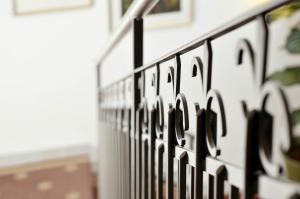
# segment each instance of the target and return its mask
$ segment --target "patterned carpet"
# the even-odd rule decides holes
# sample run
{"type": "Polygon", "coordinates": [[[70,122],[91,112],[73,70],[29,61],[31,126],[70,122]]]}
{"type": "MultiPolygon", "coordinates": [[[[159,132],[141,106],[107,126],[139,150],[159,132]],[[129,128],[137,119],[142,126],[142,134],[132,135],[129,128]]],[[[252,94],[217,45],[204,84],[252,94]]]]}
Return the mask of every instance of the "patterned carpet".
{"type": "Polygon", "coordinates": [[[96,181],[92,174],[90,162],[86,156],[77,156],[72,158],[43,162],[11,168],[0,169],[0,198],[3,199],[96,199],[96,181]]]}

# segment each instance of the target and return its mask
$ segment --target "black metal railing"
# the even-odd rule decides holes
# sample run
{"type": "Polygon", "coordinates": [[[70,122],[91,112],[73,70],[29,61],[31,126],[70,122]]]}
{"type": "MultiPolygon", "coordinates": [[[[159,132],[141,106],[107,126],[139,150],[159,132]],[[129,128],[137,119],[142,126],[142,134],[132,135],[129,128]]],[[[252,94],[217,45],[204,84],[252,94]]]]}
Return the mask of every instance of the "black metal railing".
{"type": "Polygon", "coordinates": [[[269,59],[274,59],[270,52],[270,38],[274,35],[270,18],[271,14],[296,1],[283,0],[270,2],[203,36],[147,65],[143,64],[143,16],[148,7],[153,6],[152,1],[144,1],[136,8],[132,8],[129,14],[115,34],[101,57],[98,67],[99,71],[104,60],[132,23],[134,43],[134,67],[132,73],[103,89],[99,84],[100,136],[100,192],[102,198],[130,198],[134,199],[191,198],[234,198],[262,198],[277,199],[300,198],[300,184],[286,177],[287,169],[284,158],[285,154],[295,145],[293,121],[289,96],[284,85],[271,79],[269,59]],[[226,70],[220,69],[226,66],[226,70]]]}

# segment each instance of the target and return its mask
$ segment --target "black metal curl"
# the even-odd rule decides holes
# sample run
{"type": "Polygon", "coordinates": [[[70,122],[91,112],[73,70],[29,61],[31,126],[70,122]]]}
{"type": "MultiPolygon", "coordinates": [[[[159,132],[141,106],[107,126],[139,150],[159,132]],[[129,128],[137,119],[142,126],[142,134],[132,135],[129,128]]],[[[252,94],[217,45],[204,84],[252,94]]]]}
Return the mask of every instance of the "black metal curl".
{"type": "Polygon", "coordinates": [[[159,95],[159,89],[160,75],[160,67],[159,69],[160,65],[158,64],[156,64],[156,74],[153,74],[153,77],[152,82],[155,86],[155,89],[156,95],[159,95]]]}
{"type": "Polygon", "coordinates": [[[251,44],[248,39],[242,39],[238,42],[236,55],[237,57],[237,65],[241,65],[243,62],[244,58],[244,54],[246,54],[248,55],[251,62],[252,69],[255,75],[255,58],[254,51],[251,44]]]}
{"type": "Polygon", "coordinates": [[[204,84],[203,86],[204,81],[203,76],[204,72],[203,71],[203,63],[200,57],[197,56],[192,59],[191,67],[191,71],[192,77],[195,77],[200,76],[201,88],[203,88],[204,84]]]}
{"type": "Polygon", "coordinates": [[[138,81],[138,87],[140,91],[140,96],[143,97],[145,96],[145,71],[141,72],[141,75],[138,81]]]}
{"type": "Polygon", "coordinates": [[[151,79],[151,86],[153,86],[154,87],[156,83],[155,82],[155,74],[152,74],[151,79]]]}
{"type": "Polygon", "coordinates": [[[262,96],[263,96],[261,104],[261,115],[259,127],[259,152],[260,160],[264,169],[268,175],[273,176],[279,176],[282,172],[282,167],[279,165],[272,162],[272,148],[273,120],[273,116],[267,112],[266,107],[271,96],[277,97],[281,102],[280,106],[284,109],[285,121],[287,127],[288,127],[287,132],[282,132],[287,134],[287,146],[280,145],[282,153],[288,152],[293,145],[292,140],[292,126],[291,117],[289,113],[289,109],[288,102],[283,90],[275,82],[265,83],[262,92],[262,96]]]}
{"type": "Polygon", "coordinates": [[[219,155],[220,155],[221,151],[217,146],[217,140],[220,135],[222,137],[226,136],[226,123],[225,112],[223,102],[221,96],[218,91],[214,90],[210,90],[208,93],[206,103],[206,141],[208,150],[211,156],[215,157],[219,155]],[[211,107],[213,99],[217,101],[218,107],[217,113],[212,110],[211,107]],[[217,124],[220,123],[221,127],[221,134],[220,132],[218,137],[217,127],[217,124]]]}
{"type": "Polygon", "coordinates": [[[148,114],[149,114],[147,102],[146,98],[143,98],[140,104],[140,107],[142,111],[141,125],[143,133],[148,133],[148,114]]]}
{"type": "Polygon", "coordinates": [[[168,69],[167,76],[167,83],[172,83],[173,88],[174,90],[174,68],[173,67],[169,67],[168,69]]]}
{"type": "Polygon", "coordinates": [[[212,66],[213,52],[211,44],[212,43],[208,40],[207,39],[204,43],[204,60],[203,58],[205,68],[204,68],[203,72],[204,76],[203,80],[203,86],[204,94],[206,95],[209,91],[211,88],[212,66]]]}
{"type": "Polygon", "coordinates": [[[183,93],[179,93],[176,98],[175,121],[175,126],[176,138],[177,142],[180,146],[184,146],[185,144],[184,131],[188,130],[189,128],[189,123],[188,110],[187,101],[185,96],[183,93]]]}
{"type": "Polygon", "coordinates": [[[162,138],[163,134],[164,124],[164,112],[163,101],[161,96],[157,96],[155,106],[155,124],[156,134],[158,138],[162,138]]]}

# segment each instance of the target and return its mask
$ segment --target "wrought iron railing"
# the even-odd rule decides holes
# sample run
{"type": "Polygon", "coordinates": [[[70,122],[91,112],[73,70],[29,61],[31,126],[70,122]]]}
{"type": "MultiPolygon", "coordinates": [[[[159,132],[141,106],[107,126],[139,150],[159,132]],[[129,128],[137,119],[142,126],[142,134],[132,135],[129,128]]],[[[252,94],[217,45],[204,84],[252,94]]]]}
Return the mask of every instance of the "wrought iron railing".
{"type": "Polygon", "coordinates": [[[203,36],[147,65],[143,65],[143,14],[152,1],[143,1],[139,7],[130,10],[134,15],[124,20],[123,24],[113,37],[99,62],[99,71],[102,62],[113,47],[128,29],[128,25],[132,19],[134,46],[134,71],[122,79],[104,88],[99,86],[100,134],[100,192],[102,198],[130,198],[134,199],[191,198],[260,198],[277,199],[300,198],[300,184],[286,176],[288,171],[284,157],[296,146],[291,103],[284,84],[272,79],[270,72],[270,59],[274,59],[270,52],[272,28],[272,15],[284,6],[288,6],[296,1],[283,0],[270,2],[203,36]],[[226,73],[220,71],[220,67],[226,67],[226,73]]]}

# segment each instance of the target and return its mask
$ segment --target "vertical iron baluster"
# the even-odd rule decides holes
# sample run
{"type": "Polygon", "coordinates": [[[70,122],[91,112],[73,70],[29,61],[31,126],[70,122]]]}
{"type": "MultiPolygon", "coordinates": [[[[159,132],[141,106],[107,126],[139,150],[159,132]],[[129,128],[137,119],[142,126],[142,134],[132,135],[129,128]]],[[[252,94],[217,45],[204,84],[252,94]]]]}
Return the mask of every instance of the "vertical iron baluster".
{"type": "Polygon", "coordinates": [[[131,181],[132,183],[131,174],[132,173],[131,168],[132,163],[131,161],[132,157],[131,154],[131,150],[132,140],[130,134],[131,136],[131,124],[130,122],[132,118],[131,117],[131,110],[129,109],[127,110],[128,114],[128,119],[127,123],[128,127],[126,135],[127,135],[127,158],[128,158],[127,162],[128,168],[126,172],[127,173],[128,171],[127,178],[128,187],[127,194],[127,199],[131,199],[131,184],[132,186],[131,181]]]}
{"type": "Polygon", "coordinates": [[[141,143],[142,145],[141,136],[141,114],[142,114],[140,109],[138,109],[136,115],[136,152],[136,195],[137,199],[141,198],[141,173],[142,175],[141,171],[142,171],[141,167],[142,159],[141,161],[142,153],[142,148],[141,143]]]}
{"type": "MultiPolygon", "coordinates": [[[[135,199],[136,197],[136,163],[135,165],[136,159],[136,142],[134,130],[132,130],[131,139],[131,197],[129,198],[135,199]]],[[[135,115],[134,113],[133,115],[135,115]]],[[[133,118],[132,119],[133,121],[133,118]]]]}
{"type": "Polygon", "coordinates": [[[122,198],[121,197],[122,186],[121,181],[121,171],[120,154],[121,149],[120,140],[120,111],[118,108],[116,111],[116,140],[117,144],[116,146],[117,150],[116,157],[117,173],[117,184],[118,188],[117,195],[118,199],[122,198]]]}
{"type": "Polygon", "coordinates": [[[231,185],[230,188],[230,199],[239,199],[240,198],[239,189],[233,185],[231,185]]]}
{"type": "Polygon", "coordinates": [[[163,160],[164,150],[164,146],[165,145],[161,144],[158,146],[157,153],[158,151],[157,160],[158,169],[157,176],[157,199],[163,199],[163,160]]]}
{"type": "Polygon", "coordinates": [[[191,175],[190,173],[191,177],[190,182],[191,189],[190,192],[190,199],[195,199],[194,192],[195,192],[194,188],[195,190],[195,181],[194,176],[195,174],[194,169],[195,171],[194,167],[190,167],[191,171],[191,175]]]}
{"type": "MultiPolygon", "coordinates": [[[[138,19],[134,19],[133,22],[133,59],[134,69],[138,69],[137,68],[142,66],[143,64],[143,20],[144,19],[140,18],[138,19]]],[[[133,101],[132,112],[136,114],[140,100],[140,96],[138,90],[138,85],[139,75],[134,73],[133,76],[133,101]]],[[[136,181],[139,179],[139,175],[137,173],[134,177],[132,193],[132,199],[140,199],[141,197],[139,189],[139,181],[136,181]]],[[[139,142],[134,140],[136,140],[136,124],[137,120],[135,116],[137,115],[133,114],[132,117],[132,127],[133,127],[132,131],[134,143],[138,143],[139,142]]],[[[133,158],[133,163],[134,167],[133,172],[137,172],[137,164],[140,164],[139,163],[135,161],[137,157],[133,158]]],[[[135,145],[134,150],[134,156],[139,155],[139,150],[135,145]]]]}
{"type": "Polygon", "coordinates": [[[167,142],[166,152],[167,156],[167,182],[166,186],[167,190],[167,199],[173,199],[174,186],[173,177],[174,172],[173,169],[174,168],[173,163],[174,163],[172,149],[173,151],[174,146],[175,124],[175,109],[171,107],[168,113],[168,123],[167,142]]]}
{"type": "Polygon", "coordinates": [[[186,197],[186,169],[187,159],[188,157],[186,152],[183,152],[180,156],[178,162],[178,199],[185,199],[186,197]]]}
{"type": "Polygon", "coordinates": [[[205,112],[204,110],[200,110],[198,106],[196,106],[196,118],[197,116],[196,123],[196,133],[195,156],[196,160],[195,173],[195,187],[194,191],[195,191],[194,195],[196,199],[202,199],[203,197],[203,166],[202,166],[205,159],[205,112]]]}
{"type": "Polygon", "coordinates": [[[210,174],[208,174],[208,187],[207,198],[210,199],[214,199],[214,176],[210,174]]]}
{"type": "MultiPolygon", "coordinates": [[[[119,197],[119,189],[118,172],[119,167],[118,162],[118,136],[116,123],[116,119],[115,117],[114,120],[114,139],[113,137],[114,143],[114,151],[115,149],[114,158],[114,162],[115,168],[114,172],[115,178],[115,182],[116,190],[118,190],[114,192],[116,192],[115,198],[116,196],[116,199],[120,198],[119,197]]],[[[114,111],[114,116],[116,117],[116,111],[114,111]]]]}
{"type": "Polygon", "coordinates": [[[110,113],[111,111],[110,116],[111,127],[113,130],[112,129],[111,143],[111,147],[112,151],[111,149],[113,155],[112,156],[112,165],[111,163],[113,170],[111,171],[112,175],[112,182],[114,186],[114,188],[112,187],[111,189],[112,195],[113,197],[111,198],[115,199],[117,198],[116,193],[116,192],[112,190],[117,189],[116,182],[116,175],[115,170],[116,172],[117,167],[115,163],[116,150],[115,147],[116,143],[115,142],[116,138],[115,140],[115,126],[113,124],[113,113],[111,110],[110,113]]]}
{"type": "Polygon", "coordinates": [[[143,151],[142,158],[143,159],[142,166],[142,198],[144,199],[148,199],[148,138],[142,141],[142,153],[143,151]]]}
{"type": "Polygon", "coordinates": [[[224,197],[224,184],[226,176],[226,170],[225,166],[222,166],[218,168],[216,172],[214,190],[214,198],[217,199],[223,199],[224,197]]]}
{"type": "Polygon", "coordinates": [[[151,110],[150,112],[149,123],[149,140],[148,138],[149,146],[149,199],[154,199],[155,197],[155,110],[151,110]]]}
{"type": "Polygon", "coordinates": [[[258,144],[258,113],[257,111],[252,111],[248,113],[247,114],[247,121],[246,144],[245,164],[246,166],[245,171],[245,175],[244,188],[245,186],[244,194],[244,198],[247,199],[251,199],[255,193],[257,193],[258,186],[257,182],[257,178],[254,172],[257,168],[258,165],[254,164],[259,162],[258,157],[258,147],[254,147],[259,145],[258,144]]]}

